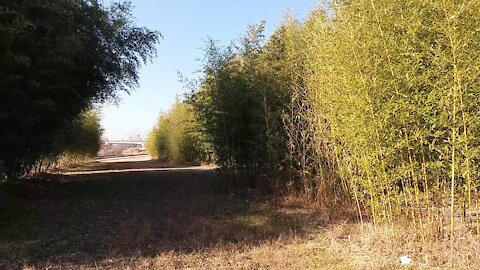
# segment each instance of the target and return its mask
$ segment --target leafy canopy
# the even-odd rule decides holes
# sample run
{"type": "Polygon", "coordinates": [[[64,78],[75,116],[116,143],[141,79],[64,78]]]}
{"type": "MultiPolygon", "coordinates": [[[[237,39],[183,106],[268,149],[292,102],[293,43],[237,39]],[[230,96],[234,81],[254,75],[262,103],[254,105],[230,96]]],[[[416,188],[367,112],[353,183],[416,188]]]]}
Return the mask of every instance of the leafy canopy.
{"type": "Polygon", "coordinates": [[[36,0],[34,1],[3,1],[0,7],[0,124],[2,128],[0,140],[0,160],[4,161],[7,175],[15,178],[26,173],[37,160],[63,152],[57,147],[64,145],[55,141],[69,136],[82,112],[89,109],[94,104],[116,99],[119,91],[127,91],[138,84],[138,68],[155,54],[155,43],[160,39],[160,33],[144,28],[135,26],[132,20],[131,4],[127,2],[117,3],[107,6],[96,0],[36,0]]]}

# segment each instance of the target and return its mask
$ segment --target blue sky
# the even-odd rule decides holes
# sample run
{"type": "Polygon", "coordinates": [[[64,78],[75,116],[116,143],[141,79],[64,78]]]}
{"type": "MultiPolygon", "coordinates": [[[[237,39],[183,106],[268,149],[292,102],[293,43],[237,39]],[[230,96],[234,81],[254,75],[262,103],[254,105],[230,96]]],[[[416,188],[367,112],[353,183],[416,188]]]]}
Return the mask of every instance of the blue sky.
{"type": "Polygon", "coordinates": [[[132,0],[137,25],[160,31],[164,38],[157,46],[158,54],[152,63],[142,67],[140,74],[140,87],[134,90],[130,95],[122,94],[120,105],[104,105],[102,111],[102,125],[105,130],[105,136],[111,139],[126,139],[136,135],[146,136],[155,123],[160,112],[167,112],[174,102],[176,95],[182,96],[185,90],[179,81],[177,71],[188,78],[195,78],[195,71],[199,69],[200,64],[196,59],[201,58],[203,54],[204,40],[208,37],[218,40],[223,44],[227,44],[244,33],[248,25],[262,21],[266,21],[266,36],[270,35],[281,22],[287,9],[291,10],[302,20],[317,4],[317,0],[148,0],[132,0]]]}

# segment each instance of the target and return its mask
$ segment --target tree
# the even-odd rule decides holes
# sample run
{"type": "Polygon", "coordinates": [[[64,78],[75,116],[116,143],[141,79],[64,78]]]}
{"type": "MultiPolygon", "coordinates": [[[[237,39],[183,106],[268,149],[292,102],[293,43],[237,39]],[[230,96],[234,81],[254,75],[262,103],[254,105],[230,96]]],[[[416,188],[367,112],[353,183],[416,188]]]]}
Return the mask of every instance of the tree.
{"type": "Polygon", "coordinates": [[[250,26],[240,40],[225,48],[217,45],[214,41],[210,41],[207,45],[202,79],[199,87],[192,92],[187,101],[193,105],[197,117],[215,151],[218,165],[234,178],[238,185],[256,186],[255,176],[262,170],[262,174],[276,171],[284,165],[287,157],[287,139],[283,122],[283,112],[287,109],[290,98],[290,78],[286,68],[286,45],[284,41],[285,30],[281,28],[269,39],[265,43],[264,36],[264,22],[250,26]]]}
{"type": "Polygon", "coordinates": [[[100,149],[101,138],[103,133],[103,130],[100,124],[100,118],[99,111],[91,110],[86,112],[82,113],[81,118],[78,125],[74,130],[74,134],[66,142],[66,146],[61,148],[65,148],[64,153],[69,156],[77,157],[82,158],[91,158],[95,157],[100,149]]]}
{"type": "Polygon", "coordinates": [[[75,125],[82,113],[94,104],[116,99],[119,91],[128,91],[138,84],[138,68],[155,54],[155,44],[160,38],[160,33],[133,25],[130,2],[115,3],[108,7],[95,0],[37,0],[35,1],[3,1],[0,8],[0,125],[3,131],[0,136],[0,160],[4,161],[8,178],[14,178],[24,175],[39,160],[65,150],[56,148],[65,145],[55,141],[62,138],[75,125]]]}

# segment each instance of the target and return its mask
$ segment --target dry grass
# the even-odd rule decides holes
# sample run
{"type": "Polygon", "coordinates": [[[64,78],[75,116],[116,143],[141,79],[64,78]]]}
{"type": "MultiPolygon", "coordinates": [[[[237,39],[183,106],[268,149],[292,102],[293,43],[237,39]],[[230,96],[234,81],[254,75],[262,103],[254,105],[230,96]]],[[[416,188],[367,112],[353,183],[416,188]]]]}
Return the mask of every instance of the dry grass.
{"type": "MultiPolygon", "coordinates": [[[[132,163],[96,166],[96,170],[104,168],[105,173],[71,175],[56,183],[32,182],[27,186],[11,188],[8,194],[17,194],[8,201],[15,208],[0,208],[0,269],[366,269],[400,269],[399,256],[408,255],[414,260],[408,269],[480,269],[480,262],[476,260],[480,250],[479,237],[468,233],[459,226],[458,236],[452,249],[449,240],[421,240],[415,230],[399,223],[393,227],[386,225],[373,226],[367,222],[363,226],[353,221],[341,221],[347,211],[330,211],[325,208],[291,196],[265,199],[251,194],[235,195],[222,193],[216,186],[215,173],[204,169],[143,171],[138,170],[156,167],[154,162],[145,162],[140,166],[132,163]],[[113,173],[107,171],[122,168],[135,170],[113,173]]],[[[433,227],[429,239],[434,239],[435,232],[433,227]]],[[[159,168],[166,164],[155,164],[159,168]]]]}
{"type": "MultiPolygon", "coordinates": [[[[289,234],[253,243],[254,239],[248,239],[254,232],[249,233],[223,224],[216,224],[206,220],[187,227],[186,231],[195,232],[197,242],[207,242],[214,238],[223,238],[227,235],[245,239],[236,243],[227,241],[216,243],[213,247],[165,251],[153,256],[144,255],[140,252],[130,257],[112,257],[97,261],[93,264],[50,264],[45,266],[52,269],[191,269],[346,269],[480,269],[480,264],[477,259],[480,249],[479,237],[471,236],[457,239],[453,249],[451,249],[450,241],[432,240],[423,242],[414,236],[414,232],[407,230],[402,226],[393,229],[388,226],[374,226],[370,224],[344,223],[311,230],[307,235],[289,234]],[[414,260],[408,267],[400,267],[399,256],[407,255],[414,260]]],[[[125,226],[121,239],[132,245],[138,246],[148,242],[153,234],[151,225],[147,222],[132,226],[125,226]]],[[[257,217],[251,217],[241,221],[262,225],[257,217]]],[[[26,269],[39,269],[26,265],[26,269]]]]}
{"type": "MultiPolygon", "coordinates": [[[[286,244],[279,241],[272,243],[268,243],[258,246],[251,246],[240,248],[236,245],[205,251],[197,251],[187,254],[181,254],[173,251],[161,254],[151,258],[140,257],[127,260],[107,260],[102,262],[101,268],[120,269],[348,269],[346,265],[340,260],[328,255],[323,246],[310,242],[296,241],[286,244]]],[[[96,269],[96,267],[86,266],[79,269],[96,269]]]]}
{"type": "Polygon", "coordinates": [[[414,260],[407,269],[480,269],[480,261],[477,260],[480,249],[479,237],[465,232],[462,237],[455,239],[453,248],[449,239],[441,240],[432,238],[422,241],[417,231],[404,225],[398,224],[393,226],[365,224],[362,226],[359,224],[344,224],[330,227],[324,231],[323,239],[330,242],[328,250],[336,256],[343,257],[348,257],[354,264],[356,269],[401,269],[400,264],[399,257],[407,255],[414,260]]]}

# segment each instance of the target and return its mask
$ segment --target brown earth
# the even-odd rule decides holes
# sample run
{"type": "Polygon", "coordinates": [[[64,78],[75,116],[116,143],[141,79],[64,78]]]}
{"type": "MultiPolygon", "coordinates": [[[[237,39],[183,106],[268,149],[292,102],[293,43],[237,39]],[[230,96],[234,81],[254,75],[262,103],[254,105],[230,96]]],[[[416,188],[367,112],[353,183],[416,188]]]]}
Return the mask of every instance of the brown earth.
{"type": "Polygon", "coordinates": [[[103,160],[61,175],[52,175],[43,179],[8,185],[3,187],[4,198],[0,210],[0,268],[11,269],[132,269],[230,268],[315,268],[331,265],[340,265],[340,260],[326,254],[324,247],[305,242],[304,236],[322,225],[323,218],[319,213],[302,211],[285,211],[254,194],[238,196],[223,191],[221,181],[212,167],[183,167],[135,157],[127,159],[103,160]],[[305,258],[298,261],[298,251],[305,258]]]}
{"type": "Polygon", "coordinates": [[[420,239],[417,228],[398,222],[391,225],[373,225],[367,221],[362,224],[342,216],[339,206],[327,211],[295,196],[266,197],[251,191],[234,194],[228,192],[223,180],[212,167],[174,165],[150,160],[146,155],[126,158],[102,160],[55,175],[45,175],[41,178],[0,186],[0,269],[335,269],[480,269],[480,239],[467,230],[461,231],[453,242],[445,238],[420,239]],[[399,256],[408,256],[414,260],[405,268],[400,266],[399,256]]]}

